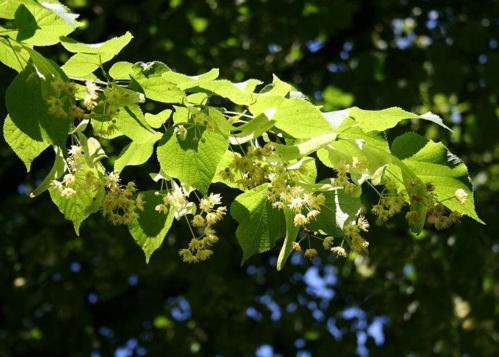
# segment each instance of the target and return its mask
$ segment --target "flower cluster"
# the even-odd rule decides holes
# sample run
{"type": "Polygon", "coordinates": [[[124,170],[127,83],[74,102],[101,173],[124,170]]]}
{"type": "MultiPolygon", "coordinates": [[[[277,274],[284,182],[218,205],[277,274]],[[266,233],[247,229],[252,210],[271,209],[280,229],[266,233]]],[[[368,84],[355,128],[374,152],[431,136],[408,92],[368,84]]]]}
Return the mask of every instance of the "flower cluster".
{"type": "Polygon", "coordinates": [[[270,159],[274,151],[274,146],[271,144],[267,144],[262,147],[250,147],[245,155],[241,156],[236,156],[231,164],[221,172],[221,176],[226,180],[234,182],[243,188],[250,189],[270,180],[274,176],[280,174],[284,171],[283,165],[280,165],[270,159]]]}
{"type": "Polygon", "coordinates": [[[99,89],[97,85],[93,82],[90,81],[86,81],[85,84],[87,92],[87,93],[83,100],[83,104],[86,109],[91,111],[95,108],[97,104],[97,100],[99,96],[97,92],[99,89]]]}
{"type": "Polygon", "coordinates": [[[462,215],[455,211],[449,211],[443,204],[437,203],[430,208],[428,212],[428,222],[433,224],[437,230],[443,230],[448,228],[454,224],[458,223],[462,215]]]}
{"type": "Polygon", "coordinates": [[[371,212],[377,217],[376,224],[382,224],[401,211],[406,202],[405,193],[404,191],[398,191],[397,186],[393,180],[386,179],[384,191],[377,204],[372,207],[371,212]]]}
{"type": "Polygon", "coordinates": [[[83,147],[79,145],[72,145],[68,151],[68,157],[66,160],[66,162],[70,171],[74,173],[75,172],[84,165],[85,165],[85,159],[84,154],[83,147]]]}
{"type": "Polygon", "coordinates": [[[120,178],[118,174],[112,171],[105,179],[106,194],[102,203],[103,215],[114,225],[128,225],[132,223],[137,216],[137,210],[144,210],[144,203],[141,195],[136,195],[137,189],[135,183],[131,181],[124,186],[120,184],[120,178]]]}
{"type": "MultiPolygon", "coordinates": [[[[459,221],[462,216],[459,212],[450,210],[443,205],[437,198],[434,192],[435,188],[431,183],[426,183],[426,200],[423,202],[428,206],[427,218],[427,222],[434,225],[437,230],[443,230],[448,228],[459,221]]],[[[465,204],[468,194],[462,189],[456,189],[454,196],[447,198],[448,199],[456,199],[461,204],[465,204]]],[[[417,218],[417,212],[409,211],[405,216],[408,222],[417,218]]],[[[412,196],[412,198],[417,200],[419,198],[412,196]]]]}
{"type": "Polygon", "coordinates": [[[60,78],[53,78],[50,84],[52,88],[53,92],[53,96],[48,97],[46,100],[48,112],[51,115],[58,118],[65,118],[69,115],[66,110],[66,103],[68,98],[73,103],[75,93],[75,89],[74,85],[70,82],[65,81],[60,78]]]}
{"type": "Polygon", "coordinates": [[[195,237],[189,242],[188,247],[179,251],[179,253],[183,261],[189,263],[194,263],[206,260],[211,256],[213,252],[211,248],[219,239],[213,227],[216,223],[223,219],[226,214],[227,210],[225,206],[222,206],[221,195],[212,193],[206,198],[201,198],[197,212],[193,217],[191,221],[192,225],[198,230],[202,230],[202,234],[200,238],[195,237]]]}
{"type": "MultiPolygon", "coordinates": [[[[322,240],[322,245],[325,250],[333,254],[334,256],[344,258],[347,254],[346,250],[342,247],[343,243],[339,246],[335,246],[334,241],[335,240],[333,236],[327,236],[323,238],[318,237],[313,235],[313,238],[320,239],[322,240]]],[[[305,250],[304,255],[305,258],[311,259],[315,258],[318,254],[317,250],[313,248],[309,248],[305,250]]],[[[299,242],[293,242],[292,249],[296,252],[303,252],[299,242]]],[[[306,238],[310,240],[311,237],[306,238]]],[[[309,240],[309,246],[310,242],[309,240]]]]}
{"type": "Polygon", "coordinates": [[[325,196],[321,193],[319,194],[315,194],[306,190],[302,186],[283,187],[280,179],[272,182],[271,196],[270,197],[273,207],[280,209],[286,208],[290,210],[295,214],[294,219],[294,226],[303,226],[313,220],[319,215],[321,207],[325,202],[326,200],[325,196]]]}
{"type": "Polygon", "coordinates": [[[212,193],[207,197],[200,199],[198,205],[188,199],[192,190],[179,185],[172,181],[173,189],[168,193],[163,195],[162,202],[155,207],[156,211],[167,214],[169,210],[173,210],[174,216],[177,220],[185,216],[192,215],[192,219],[187,221],[198,232],[202,234],[199,236],[195,236],[194,230],[191,229],[193,236],[188,245],[188,247],[180,250],[179,254],[184,262],[191,263],[195,263],[207,260],[213,254],[212,247],[219,239],[213,226],[224,218],[227,212],[227,208],[222,205],[221,195],[212,193]]]}
{"type": "Polygon", "coordinates": [[[51,96],[46,99],[46,101],[48,108],[48,113],[52,116],[56,117],[57,118],[66,118],[68,114],[67,113],[64,107],[64,103],[63,100],[58,97],[54,96],[51,96]]]}
{"type": "Polygon", "coordinates": [[[76,91],[75,86],[71,82],[63,80],[62,78],[53,78],[50,84],[54,94],[46,99],[47,108],[49,114],[57,118],[67,118],[68,116],[73,119],[80,118],[85,112],[73,104],[76,91]]]}
{"type": "Polygon", "coordinates": [[[85,159],[83,153],[83,148],[78,145],[72,145],[68,152],[68,156],[66,160],[66,168],[67,172],[63,177],[62,181],[54,180],[51,183],[51,187],[57,191],[62,197],[66,198],[70,198],[75,196],[77,192],[75,189],[76,179],[75,173],[79,169],[85,164],[85,159]]]}
{"type": "MultiPolygon", "coordinates": [[[[356,191],[358,186],[349,179],[347,171],[349,167],[350,166],[343,166],[343,165],[336,168],[337,172],[337,176],[334,180],[333,182],[335,186],[339,186],[344,188],[345,193],[352,195],[350,194],[352,194],[356,191]]],[[[353,162],[356,163],[356,161],[353,162]]]]}
{"type": "Polygon", "coordinates": [[[75,177],[73,174],[69,173],[65,175],[64,176],[62,181],[54,180],[51,183],[51,187],[55,189],[63,198],[70,198],[76,195],[77,191],[73,188],[76,181],[75,177]]]}
{"type": "MultiPolygon", "coordinates": [[[[188,197],[192,189],[187,188],[181,185],[179,185],[174,181],[172,181],[173,189],[169,192],[163,196],[161,204],[156,205],[155,210],[162,213],[168,213],[169,209],[173,209],[175,219],[179,220],[183,216],[195,214],[197,209],[195,203],[189,201],[188,197]]],[[[156,195],[160,195],[159,191],[156,195]]]]}
{"type": "Polygon", "coordinates": [[[369,244],[360,234],[361,230],[367,231],[367,228],[365,227],[366,223],[361,221],[366,219],[360,217],[360,222],[347,224],[343,229],[345,239],[349,244],[354,251],[361,252],[365,252],[369,245],[369,244]]]}

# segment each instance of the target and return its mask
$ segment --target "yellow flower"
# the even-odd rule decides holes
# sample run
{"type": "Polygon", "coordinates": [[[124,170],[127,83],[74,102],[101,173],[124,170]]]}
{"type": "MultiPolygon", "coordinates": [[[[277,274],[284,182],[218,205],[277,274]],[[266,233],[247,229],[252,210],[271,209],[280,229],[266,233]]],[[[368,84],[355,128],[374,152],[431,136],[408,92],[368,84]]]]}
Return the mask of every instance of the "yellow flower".
{"type": "Polygon", "coordinates": [[[363,251],[368,248],[369,244],[370,243],[365,240],[359,235],[356,235],[352,237],[352,248],[357,251],[363,251]]]}
{"type": "Polygon", "coordinates": [[[199,203],[199,207],[202,211],[207,212],[212,208],[212,206],[209,200],[205,198],[202,198],[199,203]]]}
{"type": "Polygon", "coordinates": [[[364,215],[359,215],[357,222],[358,227],[365,232],[367,232],[370,226],[369,223],[364,215]]]}
{"type": "Polygon", "coordinates": [[[324,249],[329,250],[331,249],[334,239],[335,238],[331,236],[327,236],[323,241],[323,245],[324,249]]]}
{"type": "Polygon", "coordinates": [[[308,220],[307,219],[303,214],[296,214],[294,218],[294,225],[297,226],[302,226],[306,224],[308,220]]]}
{"type": "Polygon", "coordinates": [[[217,220],[221,220],[225,215],[227,211],[227,208],[224,206],[222,206],[217,208],[216,213],[217,220]]]}
{"type": "Polygon", "coordinates": [[[206,214],[206,221],[207,225],[211,226],[217,223],[218,219],[216,213],[211,212],[206,214]]]}
{"type": "Polygon", "coordinates": [[[195,215],[192,220],[192,223],[194,227],[203,227],[205,224],[206,223],[204,218],[200,215],[195,215]]]}
{"type": "Polygon", "coordinates": [[[293,242],[292,247],[293,251],[299,252],[303,250],[302,249],[299,243],[297,242],[293,242]]]}
{"type": "Polygon", "coordinates": [[[307,249],[304,254],[305,257],[311,259],[315,258],[318,254],[317,250],[312,248],[311,249],[307,249]]]}
{"type": "Polygon", "coordinates": [[[333,254],[338,257],[346,257],[346,251],[343,247],[337,246],[335,247],[333,247],[330,249],[333,254]]]}
{"type": "Polygon", "coordinates": [[[209,243],[209,244],[213,244],[217,243],[219,239],[216,235],[212,234],[208,235],[206,235],[206,238],[209,243]]]}
{"type": "Polygon", "coordinates": [[[312,210],[308,212],[306,217],[307,219],[307,221],[315,219],[319,214],[321,212],[317,210],[312,210]]]}

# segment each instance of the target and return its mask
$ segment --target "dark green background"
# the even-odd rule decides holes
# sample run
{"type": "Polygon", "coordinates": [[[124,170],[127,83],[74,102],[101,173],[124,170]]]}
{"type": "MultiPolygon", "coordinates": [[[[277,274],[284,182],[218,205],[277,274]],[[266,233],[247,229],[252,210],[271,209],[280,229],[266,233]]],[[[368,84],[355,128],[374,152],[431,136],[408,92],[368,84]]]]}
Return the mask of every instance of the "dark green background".
{"type": "MultiPolygon", "coordinates": [[[[67,2],[87,21],[87,27],[74,35],[84,42],[97,42],[130,30],[136,37],[119,58],[134,61],[161,60],[180,72],[195,74],[217,66],[224,77],[237,81],[252,77],[270,81],[272,73],[293,84],[328,110],[354,105],[373,110],[395,105],[418,112],[432,111],[441,115],[454,132],[444,132],[432,126],[407,123],[401,130],[415,130],[435,140],[442,140],[467,163],[476,191],[477,210],[488,226],[482,226],[466,218],[456,227],[441,233],[429,228],[420,238],[412,238],[402,220],[371,229],[369,257],[346,262],[327,259],[305,262],[296,255],[281,273],[274,270],[276,250],[255,258],[240,267],[241,252],[234,238],[235,225],[231,220],[221,227],[224,235],[209,263],[185,266],[176,255],[189,236],[184,225],[176,225],[167,241],[146,266],[143,255],[124,228],[112,228],[98,214],[83,224],[80,238],[76,238],[70,223],[65,221],[46,195],[31,201],[26,194],[47,171],[50,157],[46,153],[36,161],[30,174],[0,138],[0,356],[98,356],[164,355],[237,356],[354,356],[498,356],[499,333],[497,328],[499,285],[497,281],[499,245],[498,211],[499,199],[499,105],[499,1],[350,0],[184,1],[75,0],[67,2]],[[468,315],[456,313],[457,300],[469,303],[468,315]]],[[[15,74],[2,66],[0,97],[15,74]]],[[[145,172],[127,168],[125,175],[138,175],[141,187],[149,185],[145,172]]],[[[65,53],[59,48],[41,51],[62,63],[65,53]]],[[[0,105],[2,119],[6,109],[0,105]]]]}

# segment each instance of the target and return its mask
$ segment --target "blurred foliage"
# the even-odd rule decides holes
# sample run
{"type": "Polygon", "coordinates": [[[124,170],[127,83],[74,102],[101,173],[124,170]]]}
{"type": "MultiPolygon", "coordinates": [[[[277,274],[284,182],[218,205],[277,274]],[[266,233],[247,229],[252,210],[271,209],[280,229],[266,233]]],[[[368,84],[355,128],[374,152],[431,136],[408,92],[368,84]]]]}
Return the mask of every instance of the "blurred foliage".
{"type": "MultiPolygon", "coordinates": [[[[371,243],[369,256],[309,263],[296,255],[281,273],[273,268],[276,251],[252,259],[240,267],[241,252],[234,239],[235,222],[227,222],[223,229],[225,236],[209,263],[187,266],[178,259],[177,250],[187,235],[185,227],[179,225],[147,266],[139,249],[124,229],[113,228],[97,217],[89,220],[78,239],[46,196],[31,201],[26,194],[47,172],[49,155],[36,160],[30,175],[2,140],[0,147],[2,193],[0,197],[0,356],[174,355],[227,356],[271,355],[324,356],[494,356],[499,355],[498,292],[499,227],[493,225],[499,211],[499,103],[499,1],[490,0],[475,1],[457,0],[280,0],[250,1],[74,0],[66,2],[85,18],[87,28],[80,32],[79,41],[97,42],[130,30],[136,38],[120,57],[129,60],[162,60],[181,72],[196,74],[216,66],[232,80],[254,77],[269,81],[273,72],[324,104],[327,109],[339,109],[352,104],[371,110],[396,105],[418,112],[433,111],[447,119],[454,130],[451,135],[427,125],[410,124],[412,130],[443,141],[467,163],[475,186],[478,213],[490,225],[483,227],[469,220],[443,233],[428,230],[419,237],[411,236],[399,221],[382,228],[373,228],[368,237],[371,243]]],[[[14,73],[2,67],[1,97],[14,73]]],[[[45,53],[61,60],[60,53],[45,53]]]]}

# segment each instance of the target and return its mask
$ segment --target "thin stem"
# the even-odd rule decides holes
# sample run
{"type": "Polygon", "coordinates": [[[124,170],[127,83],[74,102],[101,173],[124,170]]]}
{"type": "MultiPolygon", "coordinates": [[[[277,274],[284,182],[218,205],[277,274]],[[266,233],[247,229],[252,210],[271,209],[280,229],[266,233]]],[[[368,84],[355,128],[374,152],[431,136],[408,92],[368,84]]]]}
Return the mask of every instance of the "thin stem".
{"type": "Polygon", "coordinates": [[[248,114],[239,112],[231,111],[226,111],[228,110],[224,111],[225,114],[234,115],[245,117],[253,119],[254,117],[255,116],[248,114]]]}
{"type": "Polygon", "coordinates": [[[198,201],[199,203],[201,199],[200,198],[197,194],[195,190],[194,189],[193,193],[197,199],[198,201]]]}
{"type": "Polygon", "coordinates": [[[382,195],[376,188],[369,180],[366,180],[366,181],[368,184],[369,185],[374,189],[379,196],[380,197],[382,197],[382,195]]]}
{"type": "Polygon", "coordinates": [[[320,237],[319,237],[315,235],[311,235],[309,236],[318,240],[322,241],[325,239],[320,237]]]}
{"type": "Polygon", "coordinates": [[[437,203],[441,203],[455,198],[455,196],[450,196],[440,201],[436,201],[437,203]]]}
{"type": "MultiPolygon", "coordinates": [[[[83,78],[75,77],[71,77],[70,75],[69,79],[76,82],[80,82],[84,83],[90,80],[83,78]]],[[[99,80],[91,80],[92,81],[91,82],[102,85],[107,85],[107,83],[103,81],[99,80]]]]}
{"type": "Polygon", "coordinates": [[[393,176],[393,178],[394,178],[398,181],[403,185],[405,186],[405,183],[401,180],[394,174],[390,171],[391,170],[386,169],[386,172],[393,176]]]}
{"type": "Polygon", "coordinates": [[[99,56],[99,66],[105,78],[107,79],[108,83],[106,83],[106,86],[109,87],[109,82],[112,82],[112,80],[110,76],[108,75],[103,66],[102,60],[100,54],[99,56]]]}
{"type": "Polygon", "coordinates": [[[195,235],[190,223],[186,215],[184,215],[184,217],[186,221],[190,231],[193,238],[196,238],[196,235],[195,235]]]}

